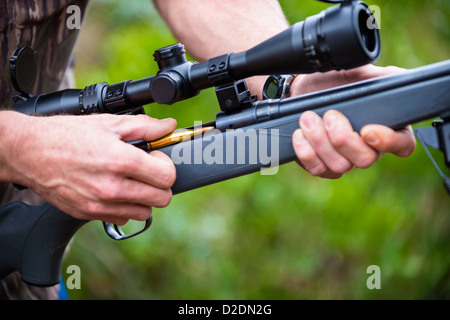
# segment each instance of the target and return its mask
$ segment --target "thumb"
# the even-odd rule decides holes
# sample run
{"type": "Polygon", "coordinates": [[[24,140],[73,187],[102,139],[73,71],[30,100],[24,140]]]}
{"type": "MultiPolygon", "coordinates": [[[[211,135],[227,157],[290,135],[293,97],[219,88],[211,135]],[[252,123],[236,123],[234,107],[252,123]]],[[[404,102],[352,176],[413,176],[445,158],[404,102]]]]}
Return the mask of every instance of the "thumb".
{"type": "Polygon", "coordinates": [[[135,115],[131,116],[120,116],[124,119],[113,129],[120,137],[124,142],[140,140],[152,141],[172,132],[176,129],[177,123],[175,119],[169,118],[161,120],[144,115],[135,115]]]}
{"type": "Polygon", "coordinates": [[[364,126],[361,130],[361,135],[365,142],[373,148],[380,152],[387,153],[391,153],[400,157],[407,157],[415,150],[416,144],[415,138],[411,126],[408,126],[400,130],[394,130],[386,126],[373,124],[364,126]]]}

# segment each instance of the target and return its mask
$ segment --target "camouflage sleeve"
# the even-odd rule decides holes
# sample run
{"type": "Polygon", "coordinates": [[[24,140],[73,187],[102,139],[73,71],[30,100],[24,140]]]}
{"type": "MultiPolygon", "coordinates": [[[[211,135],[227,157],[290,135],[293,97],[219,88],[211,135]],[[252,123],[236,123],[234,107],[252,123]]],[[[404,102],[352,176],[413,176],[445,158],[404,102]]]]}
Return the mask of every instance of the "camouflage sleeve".
{"type": "MultiPolygon", "coordinates": [[[[60,290],[61,289],[59,284],[51,287],[38,287],[30,285],[22,281],[18,272],[13,272],[5,278],[0,280],[0,300],[54,300],[58,299],[60,290]]],[[[43,199],[30,189],[23,190],[19,190],[10,183],[0,183],[0,204],[5,203],[20,201],[33,205],[38,205],[44,203],[43,199]]],[[[69,67],[61,84],[61,90],[72,87],[74,82],[72,69],[69,67]]]]}
{"type": "MultiPolygon", "coordinates": [[[[14,51],[20,46],[27,45],[38,51],[40,72],[33,93],[42,93],[74,87],[73,75],[69,61],[79,30],[68,30],[65,22],[67,15],[66,10],[69,5],[78,5],[83,13],[87,10],[88,0],[50,0],[46,1],[34,0],[1,0],[0,5],[0,110],[10,108],[13,92],[10,79],[8,62],[14,51]]],[[[19,273],[15,272],[0,280],[0,299],[58,299],[60,285],[46,288],[31,286],[21,280],[19,273]]],[[[31,190],[19,190],[9,183],[0,182],[0,204],[17,201],[21,201],[33,205],[40,205],[44,200],[31,190]]]]}
{"type": "Polygon", "coordinates": [[[14,272],[9,275],[5,278],[0,281],[0,300],[57,300],[59,296],[60,288],[59,284],[54,286],[48,287],[39,287],[30,285],[22,281],[18,272],[14,272]]]}

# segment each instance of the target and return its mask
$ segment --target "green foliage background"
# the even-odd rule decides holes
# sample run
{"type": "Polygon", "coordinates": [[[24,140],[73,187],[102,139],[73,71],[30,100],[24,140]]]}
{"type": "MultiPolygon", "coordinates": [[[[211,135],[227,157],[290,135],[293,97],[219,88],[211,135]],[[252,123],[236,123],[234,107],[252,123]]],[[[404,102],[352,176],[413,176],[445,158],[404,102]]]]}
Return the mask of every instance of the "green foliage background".
{"type": "MultiPolygon", "coordinates": [[[[69,291],[71,299],[399,299],[450,298],[450,230],[449,219],[450,198],[445,192],[440,180],[419,145],[411,157],[404,159],[386,155],[370,169],[353,171],[335,182],[312,177],[293,163],[282,166],[275,176],[262,176],[258,173],[175,196],[167,209],[154,209],[154,223],[150,230],[135,238],[117,243],[106,236],[100,222],[91,222],[76,234],[64,266],[75,264],[81,267],[82,289],[69,291]],[[372,264],[381,268],[381,290],[371,290],[366,287],[367,269],[372,264]]],[[[105,81],[112,83],[154,75],[158,71],[152,55],[156,49],[176,42],[148,0],[121,1],[98,0],[92,2],[76,53],[76,67],[77,87],[105,81]]],[[[450,58],[450,2],[446,0],[379,0],[367,2],[380,6],[383,53],[377,65],[394,65],[411,68],[450,58]]],[[[218,109],[213,90],[207,90],[195,98],[169,106],[150,105],[146,109],[151,117],[176,117],[180,127],[189,126],[196,120],[206,121],[213,120],[218,109]]],[[[329,6],[316,1],[280,0],[281,4],[290,22],[295,23],[329,6]]]]}

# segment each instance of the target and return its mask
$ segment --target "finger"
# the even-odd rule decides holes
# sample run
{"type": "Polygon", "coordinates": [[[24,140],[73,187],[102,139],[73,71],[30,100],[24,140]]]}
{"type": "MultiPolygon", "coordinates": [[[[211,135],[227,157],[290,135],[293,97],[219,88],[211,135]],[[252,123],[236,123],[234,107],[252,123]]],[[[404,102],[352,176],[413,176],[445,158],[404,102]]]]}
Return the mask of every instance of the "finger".
{"type": "Polygon", "coordinates": [[[322,172],[319,174],[314,174],[305,167],[302,162],[298,159],[295,159],[296,163],[305,170],[309,172],[311,175],[322,178],[331,179],[336,179],[340,178],[343,174],[341,174],[333,172],[327,168],[322,172]]]}
{"type": "Polygon", "coordinates": [[[115,179],[105,178],[108,183],[105,184],[101,178],[98,182],[101,186],[95,188],[93,192],[86,193],[78,189],[65,188],[50,198],[45,197],[47,201],[53,204],[65,212],[79,219],[108,221],[117,224],[122,224],[131,219],[139,221],[146,220],[151,214],[152,207],[163,207],[169,205],[172,195],[171,189],[161,190],[150,187],[142,183],[129,179],[118,182],[121,179],[113,180],[115,179]]]}
{"type": "Polygon", "coordinates": [[[119,202],[139,204],[149,207],[156,207],[160,208],[168,206],[172,197],[172,193],[171,189],[160,189],[133,179],[121,179],[119,178],[115,181],[109,180],[107,184],[103,184],[103,188],[97,192],[97,196],[101,201],[108,202],[119,202]]]}
{"type": "Polygon", "coordinates": [[[361,130],[361,135],[366,143],[378,151],[385,153],[390,153],[402,157],[406,157],[412,154],[416,146],[416,141],[411,126],[409,126],[397,131],[385,126],[372,124],[364,126],[361,130]]]}
{"type": "Polygon", "coordinates": [[[349,120],[340,112],[335,110],[330,110],[325,113],[323,118],[330,142],[336,150],[358,168],[368,168],[379,159],[379,152],[378,152],[366,144],[360,135],[354,131],[349,120]]]}
{"type": "Polygon", "coordinates": [[[130,220],[140,221],[144,221],[148,219],[152,214],[152,208],[147,206],[140,205],[132,203],[102,203],[97,205],[97,208],[93,215],[90,215],[90,219],[93,219],[101,221],[108,222],[121,226],[125,224],[130,220]]]}
{"type": "Polygon", "coordinates": [[[332,171],[338,173],[344,173],[352,167],[350,161],[340,154],[333,146],[330,141],[322,120],[316,113],[309,111],[305,111],[300,118],[300,126],[302,129],[304,135],[311,146],[326,166],[332,171]]]}
{"type": "Polygon", "coordinates": [[[150,155],[163,161],[165,161],[171,164],[173,163],[171,158],[164,153],[160,151],[152,151],[150,154],[150,155]]]}
{"type": "Polygon", "coordinates": [[[133,203],[107,202],[89,200],[79,204],[75,207],[67,203],[63,204],[60,208],[77,219],[86,220],[95,220],[113,223],[119,225],[124,225],[130,220],[143,221],[147,220],[152,214],[152,207],[133,203]]]}
{"type": "Polygon", "coordinates": [[[301,129],[297,129],[293,135],[293,144],[294,150],[297,156],[297,162],[300,166],[311,174],[320,177],[324,178],[335,179],[339,178],[342,174],[337,174],[329,170],[311,146],[304,136],[301,129]]]}
{"type": "Polygon", "coordinates": [[[310,145],[303,133],[301,129],[297,129],[293,135],[293,144],[295,152],[302,165],[302,167],[313,175],[317,176],[322,174],[326,172],[327,168],[323,162],[318,156],[314,149],[310,145]]]}
{"type": "Polygon", "coordinates": [[[121,116],[121,121],[112,129],[120,136],[123,141],[134,141],[138,140],[153,141],[175,130],[177,125],[176,120],[171,118],[160,120],[144,115],[135,115],[133,116],[121,116]]]}
{"type": "Polygon", "coordinates": [[[408,72],[408,70],[394,66],[385,66],[387,67],[376,66],[372,64],[368,64],[363,66],[347,70],[338,71],[343,74],[348,83],[354,82],[377,77],[392,75],[408,72]]]}
{"type": "Polygon", "coordinates": [[[127,155],[124,157],[116,158],[110,169],[121,176],[128,177],[161,189],[166,189],[171,187],[175,181],[176,177],[176,169],[171,159],[160,152],[148,154],[139,149],[125,143],[123,147],[123,154],[127,155]]]}
{"type": "Polygon", "coordinates": [[[354,82],[377,77],[402,73],[407,70],[392,66],[384,67],[380,67],[369,64],[360,67],[347,70],[335,71],[335,70],[324,73],[318,73],[298,75],[291,84],[290,96],[294,96],[325,89],[343,85],[354,82]]]}

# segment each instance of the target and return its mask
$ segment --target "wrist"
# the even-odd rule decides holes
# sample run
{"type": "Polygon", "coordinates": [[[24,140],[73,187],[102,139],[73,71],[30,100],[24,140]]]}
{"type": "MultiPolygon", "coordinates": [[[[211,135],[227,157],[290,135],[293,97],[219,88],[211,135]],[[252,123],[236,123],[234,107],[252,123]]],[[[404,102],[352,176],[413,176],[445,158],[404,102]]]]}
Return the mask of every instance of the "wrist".
{"type": "Polygon", "coordinates": [[[23,140],[26,135],[27,130],[30,129],[29,116],[13,111],[6,110],[4,111],[0,111],[0,181],[19,183],[24,183],[21,180],[16,168],[16,164],[21,162],[20,161],[22,151],[23,140]]]}
{"type": "Polygon", "coordinates": [[[264,85],[268,77],[269,76],[256,76],[249,78],[245,79],[247,86],[249,90],[252,95],[257,95],[258,99],[262,101],[263,96],[262,95],[264,85]]]}

